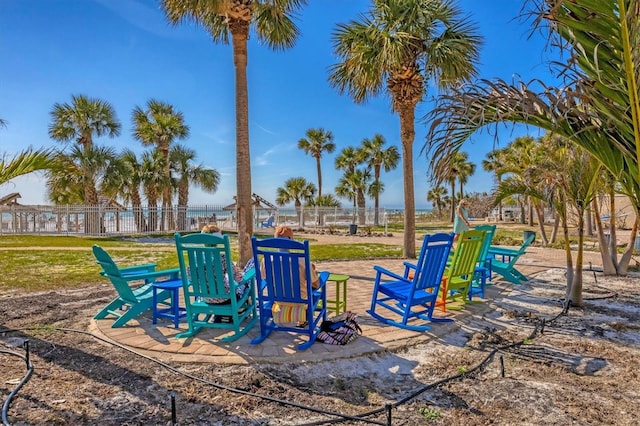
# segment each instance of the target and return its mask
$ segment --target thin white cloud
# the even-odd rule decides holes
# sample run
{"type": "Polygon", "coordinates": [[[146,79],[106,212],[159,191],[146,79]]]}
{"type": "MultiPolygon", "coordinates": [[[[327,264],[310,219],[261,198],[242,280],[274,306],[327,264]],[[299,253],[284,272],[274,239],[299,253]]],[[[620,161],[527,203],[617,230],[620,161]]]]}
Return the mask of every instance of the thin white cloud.
{"type": "Polygon", "coordinates": [[[277,135],[277,133],[268,129],[264,127],[259,124],[256,123],[255,125],[261,130],[266,133],[272,135],[277,135]]]}

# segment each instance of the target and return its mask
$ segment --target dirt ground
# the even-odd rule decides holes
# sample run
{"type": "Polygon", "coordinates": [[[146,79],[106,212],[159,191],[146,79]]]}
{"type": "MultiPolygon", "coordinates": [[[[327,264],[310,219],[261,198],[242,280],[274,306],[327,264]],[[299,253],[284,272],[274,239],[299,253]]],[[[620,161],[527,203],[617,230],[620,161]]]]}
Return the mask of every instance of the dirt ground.
{"type": "Polygon", "coordinates": [[[95,285],[76,290],[0,297],[0,393],[4,401],[26,372],[25,361],[11,353],[24,353],[23,344],[28,339],[29,357],[35,369],[32,378],[20,389],[7,412],[9,425],[51,424],[68,425],[294,425],[329,424],[343,419],[343,424],[367,424],[347,416],[360,416],[378,424],[407,425],[640,425],[638,406],[640,399],[640,277],[616,278],[585,272],[584,307],[572,307],[563,315],[564,278],[562,269],[549,269],[528,283],[491,302],[491,314],[471,321],[443,339],[396,352],[381,352],[370,356],[319,363],[234,366],[186,363],[162,364],[97,339],[88,332],[90,319],[113,295],[107,285],[95,285]]]}

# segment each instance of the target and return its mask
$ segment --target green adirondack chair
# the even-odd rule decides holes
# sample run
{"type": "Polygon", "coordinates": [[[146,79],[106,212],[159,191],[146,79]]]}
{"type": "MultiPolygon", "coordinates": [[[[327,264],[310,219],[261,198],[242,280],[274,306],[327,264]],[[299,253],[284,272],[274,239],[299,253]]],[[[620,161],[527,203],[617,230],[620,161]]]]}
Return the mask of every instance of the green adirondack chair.
{"type": "MultiPolygon", "coordinates": [[[[119,267],[105,250],[98,245],[94,245],[92,249],[97,262],[104,269],[100,274],[110,280],[117,293],[117,297],[94,316],[94,319],[102,319],[111,314],[117,318],[112,325],[113,328],[121,327],[147,310],[152,308],[153,300],[153,283],[157,281],[165,281],[180,280],[180,270],[176,268],[156,271],[156,264],[151,264],[123,267],[119,267]],[[131,284],[142,283],[136,287],[131,284]]],[[[171,293],[167,291],[157,291],[157,301],[168,306],[171,299],[171,293]]]]}
{"type": "Polygon", "coordinates": [[[444,273],[441,287],[440,288],[440,301],[436,304],[441,307],[442,312],[446,312],[446,306],[449,301],[459,301],[466,304],[471,283],[474,278],[476,268],[485,233],[483,230],[467,230],[460,234],[450,263],[444,273]]]}

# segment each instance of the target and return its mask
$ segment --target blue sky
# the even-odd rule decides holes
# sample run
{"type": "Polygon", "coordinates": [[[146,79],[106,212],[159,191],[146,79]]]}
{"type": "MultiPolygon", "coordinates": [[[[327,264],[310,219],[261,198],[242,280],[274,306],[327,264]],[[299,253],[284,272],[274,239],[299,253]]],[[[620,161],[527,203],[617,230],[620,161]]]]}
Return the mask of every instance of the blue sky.
{"type": "MultiPolygon", "coordinates": [[[[119,152],[127,146],[140,154],[145,148],[131,136],[131,113],[135,106],[144,107],[151,97],[171,104],[183,113],[191,131],[188,139],[179,142],[197,150],[197,162],[220,171],[222,184],[214,195],[192,188],[190,204],[227,205],[235,194],[235,115],[232,51],[229,45],[215,45],[204,30],[188,23],[175,27],[168,24],[156,0],[0,0],[0,116],[8,122],[8,128],[0,130],[0,154],[12,155],[28,147],[61,146],[47,137],[53,103],[69,103],[73,94],[81,94],[111,102],[122,125],[122,134],[115,139],[97,138],[94,143],[112,146],[119,152]]],[[[335,188],[342,173],[335,170],[334,159],[343,147],[360,145],[362,140],[380,132],[390,144],[400,146],[398,115],[391,114],[389,97],[383,96],[358,106],[327,83],[328,67],[336,62],[330,38],[338,23],[347,23],[369,8],[368,0],[311,0],[297,20],[302,35],[294,48],[283,52],[272,51],[250,39],[248,71],[250,136],[253,191],[274,202],[277,189],[290,177],[301,176],[317,185],[315,160],[296,147],[308,129],[322,127],[333,132],[337,150],[322,158],[323,194],[335,188]]],[[[547,64],[551,58],[543,38],[537,34],[530,38],[530,24],[518,19],[523,0],[458,0],[458,5],[475,21],[484,40],[480,61],[480,78],[539,78],[552,83],[547,64]]],[[[432,106],[427,101],[418,107],[414,151],[415,196],[417,209],[430,207],[425,198],[430,186],[427,179],[428,160],[421,151],[427,126],[420,119],[432,106]]],[[[465,189],[470,192],[491,191],[493,177],[482,170],[481,161],[494,146],[494,136],[484,133],[473,136],[463,147],[478,168],[465,189]]],[[[20,191],[22,204],[47,204],[42,175],[29,175],[0,186],[0,195],[20,191]]],[[[401,164],[396,170],[382,175],[386,190],[381,196],[381,208],[403,208],[401,164]]],[[[499,135],[499,147],[526,133],[527,129],[507,127],[499,135]]],[[[527,132],[538,137],[536,128],[527,132]]]]}

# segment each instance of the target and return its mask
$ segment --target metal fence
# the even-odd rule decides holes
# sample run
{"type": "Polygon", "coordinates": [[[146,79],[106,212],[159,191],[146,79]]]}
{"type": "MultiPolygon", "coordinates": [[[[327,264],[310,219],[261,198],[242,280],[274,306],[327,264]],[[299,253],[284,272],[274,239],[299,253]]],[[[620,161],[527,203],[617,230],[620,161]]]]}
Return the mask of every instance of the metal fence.
{"type": "MultiPolygon", "coordinates": [[[[199,230],[206,224],[217,224],[222,230],[233,231],[237,230],[237,212],[219,205],[208,205],[181,207],[131,206],[120,206],[114,207],[73,205],[55,206],[33,205],[9,205],[0,207],[0,234],[77,234],[97,236],[168,233],[176,231],[186,232],[199,230]]],[[[298,209],[283,209],[271,210],[255,208],[253,216],[254,220],[254,228],[272,227],[284,224],[296,228],[328,228],[353,230],[355,225],[362,227],[387,226],[390,220],[402,219],[398,212],[388,215],[385,209],[372,209],[302,207],[298,209]]]]}

